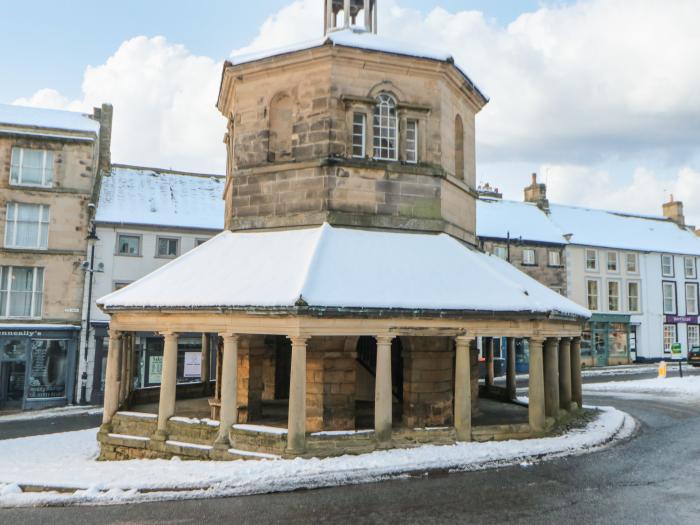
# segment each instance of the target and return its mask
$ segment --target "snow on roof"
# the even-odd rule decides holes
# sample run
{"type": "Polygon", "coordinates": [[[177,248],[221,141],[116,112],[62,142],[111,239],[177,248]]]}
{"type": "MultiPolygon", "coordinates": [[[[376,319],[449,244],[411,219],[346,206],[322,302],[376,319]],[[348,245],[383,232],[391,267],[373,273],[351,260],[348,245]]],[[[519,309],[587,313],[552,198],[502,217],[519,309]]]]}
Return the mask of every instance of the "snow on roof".
{"type": "Polygon", "coordinates": [[[87,114],[62,110],[46,109],[13,105],[0,104],[0,125],[5,124],[15,126],[22,126],[46,129],[68,130],[73,131],[99,133],[100,123],[93,119],[87,114]]]}
{"type": "Polygon", "coordinates": [[[337,228],[325,224],[315,228],[266,232],[225,232],[136,282],[97,301],[106,309],[133,308],[199,308],[292,307],[301,299],[310,307],[396,309],[452,311],[552,313],[590,318],[590,312],[535,281],[501,259],[472,250],[448,235],[397,233],[337,228]]]}
{"type": "MultiPolygon", "coordinates": [[[[231,59],[233,64],[238,65],[264,59],[295,52],[320,47],[328,43],[338,46],[355,48],[434,60],[455,62],[453,56],[449,53],[431,48],[421,43],[410,43],[395,41],[363,30],[351,29],[330,32],[322,37],[294,43],[283,47],[240,54],[232,54],[231,59]]],[[[471,85],[488,101],[488,96],[470,79],[465,70],[455,63],[454,64],[471,85]]]]}
{"type": "Polygon", "coordinates": [[[505,200],[479,199],[477,203],[477,233],[478,237],[505,239],[510,234],[511,239],[520,239],[527,241],[547,243],[566,244],[567,242],[559,228],[535,204],[505,200]]]}
{"type": "Polygon", "coordinates": [[[145,168],[114,165],[110,175],[102,179],[96,218],[97,223],[126,224],[216,230],[223,230],[224,218],[224,203],[222,195],[225,181],[224,177],[190,174],[145,168]]]}

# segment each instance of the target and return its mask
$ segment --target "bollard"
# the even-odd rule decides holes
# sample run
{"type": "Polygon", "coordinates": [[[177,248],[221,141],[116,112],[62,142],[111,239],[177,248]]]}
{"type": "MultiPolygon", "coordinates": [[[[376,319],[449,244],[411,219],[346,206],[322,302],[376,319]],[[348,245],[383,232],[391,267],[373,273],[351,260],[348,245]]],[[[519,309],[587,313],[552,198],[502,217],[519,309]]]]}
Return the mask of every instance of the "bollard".
{"type": "Polygon", "coordinates": [[[665,361],[661,361],[659,364],[658,378],[666,378],[667,376],[667,365],[665,361]]]}

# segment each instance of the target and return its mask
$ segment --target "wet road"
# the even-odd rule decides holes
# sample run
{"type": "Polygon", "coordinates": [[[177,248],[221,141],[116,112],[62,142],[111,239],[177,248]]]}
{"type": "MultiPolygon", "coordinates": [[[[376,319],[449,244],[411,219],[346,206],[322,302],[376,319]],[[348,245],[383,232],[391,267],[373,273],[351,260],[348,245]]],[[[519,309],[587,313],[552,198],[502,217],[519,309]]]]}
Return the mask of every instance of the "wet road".
{"type": "Polygon", "coordinates": [[[523,467],[519,466],[479,472],[429,475],[380,483],[310,491],[213,500],[169,502],[119,506],[0,510],[0,523],[50,523],[54,525],[88,523],[192,523],[213,522],[258,523],[423,523],[572,523],[580,524],[595,523],[699,523],[700,513],[700,404],[646,396],[640,398],[588,396],[587,403],[613,405],[635,416],[641,425],[637,437],[600,452],[523,467]]]}

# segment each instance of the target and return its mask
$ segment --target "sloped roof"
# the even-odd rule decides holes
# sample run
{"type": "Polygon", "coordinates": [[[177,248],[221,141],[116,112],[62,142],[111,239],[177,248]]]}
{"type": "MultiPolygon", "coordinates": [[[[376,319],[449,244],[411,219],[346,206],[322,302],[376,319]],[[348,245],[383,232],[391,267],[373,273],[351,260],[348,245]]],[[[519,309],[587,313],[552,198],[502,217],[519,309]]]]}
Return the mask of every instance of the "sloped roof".
{"type": "Polygon", "coordinates": [[[446,234],[414,234],[337,228],[326,225],[304,229],[263,232],[225,232],[136,282],[97,301],[105,309],[136,308],[291,308],[301,303],[313,308],[342,309],[393,309],[419,311],[514,312],[589,317],[589,311],[543,286],[501,259],[473,250],[446,234]]]}
{"type": "Polygon", "coordinates": [[[506,239],[510,233],[510,238],[545,243],[563,244],[567,243],[560,229],[535,204],[496,199],[478,199],[477,204],[477,235],[480,237],[506,239]]]}
{"type": "Polygon", "coordinates": [[[4,104],[0,104],[0,125],[4,124],[13,126],[32,127],[36,128],[98,133],[100,127],[99,123],[88,115],[83,113],[59,110],[38,108],[4,104]]]}
{"type": "Polygon", "coordinates": [[[113,165],[110,176],[102,178],[96,217],[97,223],[155,226],[215,230],[222,230],[224,222],[224,210],[223,191],[225,179],[221,176],[192,174],[147,168],[113,165]]]}

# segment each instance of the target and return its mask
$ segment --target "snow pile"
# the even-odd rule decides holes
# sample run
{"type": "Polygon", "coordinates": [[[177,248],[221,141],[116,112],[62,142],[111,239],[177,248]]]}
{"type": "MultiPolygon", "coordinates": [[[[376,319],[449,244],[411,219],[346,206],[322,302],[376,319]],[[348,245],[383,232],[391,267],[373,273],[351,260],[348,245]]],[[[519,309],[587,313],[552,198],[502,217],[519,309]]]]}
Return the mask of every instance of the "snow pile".
{"type": "Polygon", "coordinates": [[[548,215],[538,208],[537,204],[504,200],[478,199],[477,204],[477,236],[486,238],[506,239],[509,233],[512,240],[521,239],[527,241],[543,242],[564,245],[568,243],[559,228],[551,221],[548,215]]]}
{"type": "Polygon", "coordinates": [[[585,391],[598,392],[648,393],[659,394],[665,394],[686,397],[698,398],[700,395],[700,376],[685,376],[687,377],[660,378],[632,381],[622,381],[588,384],[584,385],[585,391]]]}
{"type": "Polygon", "coordinates": [[[0,464],[0,506],[19,506],[55,503],[103,503],[231,496],[333,486],[378,481],[390,477],[434,469],[473,470],[509,465],[589,452],[631,435],[635,428],[634,420],[625,413],[606,406],[595,420],[582,429],[574,430],[562,436],[530,440],[478,443],[461,443],[449,446],[428,445],[415,448],[378,451],[370,454],[323,459],[309,459],[217,462],[166,460],[135,460],[119,462],[97,462],[98,446],[95,438],[96,430],[90,430],[4,441],[0,464]],[[35,485],[56,488],[72,488],[71,492],[18,493],[16,486],[35,485]]]}
{"type": "Polygon", "coordinates": [[[38,108],[14,105],[0,104],[0,124],[9,124],[9,125],[85,132],[98,133],[100,127],[99,123],[86,114],[75,112],[60,110],[38,108]]]}

